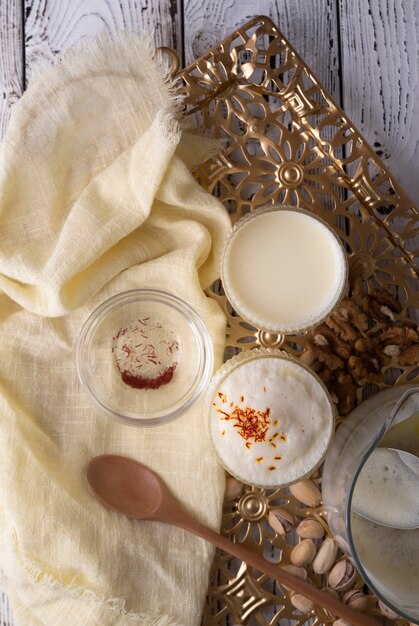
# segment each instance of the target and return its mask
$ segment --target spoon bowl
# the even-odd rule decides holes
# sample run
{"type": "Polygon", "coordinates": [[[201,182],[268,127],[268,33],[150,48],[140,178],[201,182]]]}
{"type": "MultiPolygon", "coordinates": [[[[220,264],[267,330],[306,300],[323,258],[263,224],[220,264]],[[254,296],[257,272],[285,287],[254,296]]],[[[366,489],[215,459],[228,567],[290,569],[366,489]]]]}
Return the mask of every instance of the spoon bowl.
{"type": "Polygon", "coordinates": [[[136,461],[116,455],[103,455],[91,460],[86,470],[88,483],[92,491],[101,502],[108,507],[131,518],[163,522],[182,528],[202,538],[275,579],[285,587],[305,596],[319,606],[348,621],[354,626],[379,626],[376,621],[343,603],[334,597],[281,569],[280,565],[266,561],[263,557],[240,544],[233,542],[208,528],[184,511],[173,495],[159,477],[146,466],[136,461]]]}
{"type": "Polygon", "coordinates": [[[156,475],[145,466],[128,458],[114,455],[106,455],[93,458],[87,468],[87,477],[89,485],[98,499],[105,505],[129,517],[137,519],[160,519],[157,515],[162,501],[164,485],[156,475]]]}

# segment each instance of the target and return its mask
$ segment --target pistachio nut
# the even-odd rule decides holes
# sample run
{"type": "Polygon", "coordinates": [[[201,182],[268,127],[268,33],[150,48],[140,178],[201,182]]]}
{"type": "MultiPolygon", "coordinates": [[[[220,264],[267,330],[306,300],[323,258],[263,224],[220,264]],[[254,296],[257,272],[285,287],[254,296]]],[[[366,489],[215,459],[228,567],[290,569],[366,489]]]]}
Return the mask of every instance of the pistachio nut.
{"type": "MultiPolygon", "coordinates": [[[[339,599],[339,596],[337,592],[329,587],[323,587],[322,592],[326,593],[332,596],[337,599],[339,599]]],[[[337,615],[331,612],[327,609],[324,609],[326,614],[333,620],[337,619],[337,615]]]]}
{"type": "Polygon", "coordinates": [[[290,598],[292,605],[300,611],[304,613],[310,612],[314,607],[314,605],[312,601],[301,594],[297,593],[293,593],[290,598]]]}
{"type": "Polygon", "coordinates": [[[291,564],[286,564],[281,567],[282,570],[292,575],[302,579],[302,580],[306,580],[307,578],[307,572],[303,567],[299,567],[295,565],[291,564]]]}
{"type": "Polygon", "coordinates": [[[242,493],[243,489],[243,484],[235,478],[231,476],[226,477],[225,500],[228,501],[232,501],[239,497],[242,493]]]}
{"type": "Polygon", "coordinates": [[[311,507],[315,507],[319,505],[321,501],[321,492],[312,480],[309,479],[305,479],[301,481],[290,486],[290,490],[293,496],[298,500],[304,504],[311,507]]]}
{"type": "Polygon", "coordinates": [[[335,534],[335,538],[337,543],[342,552],[349,554],[350,550],[349,545],[345,538],[340,535],[335,534]]]}
{"type": "Polygon", "coordinates": [[[291,550],[290,559],[293,564],[299,567],[303,567],[307,565],[312,562],[316,554],[316,547],[314,542],[310,539],[304,539],[291,550]]]}
{"type": "Polygon", "coordinates": [[[286,509],[282,508],[274,508],[269,511],[268,520],[269,524],[274,531],[279,535],[283,535],[288,532],[293,528],[294,524],[294,518],[286,509]]]}
{"type": "Polygon", "coordinates": [[[400,616],[391,609],[384,604],[380,599],[378,603],[379,608],[384,616],[390,619],[400,619],[400,616]]]}
{"type": "Polygon", "coordinates": [[[356,572],[355,568],[351,562],[346,558],[337,562],[331,570],[329,574],[328,579],[329,586],[339,592],[344,591],[350,587],[354,581],[356,576],[356,572]]]}
{"type": "Polygon", "coordinates": [[[352,626],[352,624],[346,620],[339,618],[333,622],[333,626],[352,626]]]}
{"type": "Polygon", "coordinates": [[[368,600],[367,596],[358,590],[352,590],[345,593],[343,597],[343,602],[356,609],[361,611],[365,611],[368,606],[368,600]]]}
{"type": "Polygon", "coordinates": [[[323,574],[327,573],[334,563],[336,558],[337,552],[337,545],[334,539],[326,538],[321,545],[314,560],[312,564],[313,569],[314,573],[323,574]]]}
{"type": "Polygon", "coordinates": [[[399,345],[388,345],[384,347],[383,352],[388,356],[392,357],[396,357],[400,355],[401,351],[401,346],[399,345]]]}
{"type": "Polygon", "coordinates": [[[323,537],[324,533],[324,528],[320,522],[311,518],[307,518],[309,519],[305,519],[299,523],[296,529],[297,534],[302,538],[319,539],[323,537]]]}

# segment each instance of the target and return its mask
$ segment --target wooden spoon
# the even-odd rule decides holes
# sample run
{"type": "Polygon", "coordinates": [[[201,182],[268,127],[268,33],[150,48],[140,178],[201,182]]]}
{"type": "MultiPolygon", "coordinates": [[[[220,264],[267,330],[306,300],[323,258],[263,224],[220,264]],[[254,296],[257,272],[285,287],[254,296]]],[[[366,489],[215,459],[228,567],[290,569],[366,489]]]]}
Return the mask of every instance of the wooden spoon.
{"type": "Polygon", "coordinates": [[[131,518],[169,523],[189,531],[273,578],[286,587],[293,590],[311,600],[318,606],[329,610],[332,614],[347,620],[354,626],[378,626],[378,622],[341,602],[329,594],[319,590],[300,579],[284,571],[276,564],[266,561],[263,557],[239,544],[233,542],[208,528],[185,512],[159,477],[147,467],[136,461],[116,455],[106,455],[93,458],[87,468],[87,478],[90,486],[97,498],[105,505],[131,518]]]}

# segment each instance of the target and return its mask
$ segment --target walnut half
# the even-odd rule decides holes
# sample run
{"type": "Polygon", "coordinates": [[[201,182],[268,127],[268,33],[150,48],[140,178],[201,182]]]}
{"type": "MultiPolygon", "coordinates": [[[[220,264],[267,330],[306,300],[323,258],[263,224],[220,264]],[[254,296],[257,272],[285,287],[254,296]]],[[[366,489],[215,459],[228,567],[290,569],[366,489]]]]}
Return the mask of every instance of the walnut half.
{"type": "Polygon", "coordinates": [[[340,414],[347,415],[356,405],[358,390],[367,384],[384,385],[384,369],[391,365],[404,367],[419,364],[419,329],[409,320],[400,321],[395,318],[404,310],[402,306],[391,293],[382,289],[372,289],[368,295],[362,297],[359,304],[353,299],[345,298],[329,318],[325,322],[309,332],[301,360],[314,368],[330,392],[340,414]]]}

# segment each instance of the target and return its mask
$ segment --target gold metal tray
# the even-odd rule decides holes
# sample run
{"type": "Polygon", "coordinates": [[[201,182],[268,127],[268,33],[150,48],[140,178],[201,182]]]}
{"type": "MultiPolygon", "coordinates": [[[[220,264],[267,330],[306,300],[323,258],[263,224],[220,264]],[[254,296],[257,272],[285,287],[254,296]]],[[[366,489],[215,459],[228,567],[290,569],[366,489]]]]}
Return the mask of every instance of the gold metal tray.
{"type": "MultiPolygon", "coordinates": [[[[341,419],[365,396],[385,387],[419,380],[417,331],[415,324],[418,278],[415,262],[415,237],[418,233],[418,211],[360,134],[272,22],[266,16],[253,19],[179,74],[180,90],[184,95],[187,115],[195,117],[197,127],[226,142],[217,157],[209,159],[196,170],[196,177],[205,189],[218,196],[228,209],[233,221],[259,206],[280,203],[300,206],[319,215],[335,229],[345,246],[349,259],[351,288],[344,311],[321,328],[301,336],[283,336],[259,331],[243,321],[226,300],[219,281],[210,289],[210,295],[220,303],[228,319],[226,358],[244,348],[276,346],[306,361],[322,376],[332,393],[341,419]],[[351,358],[343,356],[339,337],[351,347],[351,358]]],[[[285,619],[297,624],[332,623],[336,618],[319,608],[297,609],[289,592],[278,587],[274,581],[223,553],[217,552],[203,619],[204,626],[247,625],[275,626],[285,619]]],[[[266,521],[271,507],[281,506],[291,514],[296,524],[306,517],[318,519],[325,529],[325,536],[331,536],[320,506],[310,507],[291,494],[289,489],[270,491],[247,487],[232,481],[226,498],[222,531],[234,541],[244,541],[279,566],[290,563],[290,551],[299,539],[292,527],[284,534],[274,532],[266,521]]],[[[371,615],[402,622],[382,607],[366,588],[359,575],[355,575],[352,585],[338,594],[346,599],[351,589],[359,591],[358,604],[371,615]]],[[[306,568],[308,577],[317,586],[330,588],[328,574],[315,574],[310,565],[306,568]]],[[[321,471],[313,476],[314,483],[321,488],[321,471]]]]}

